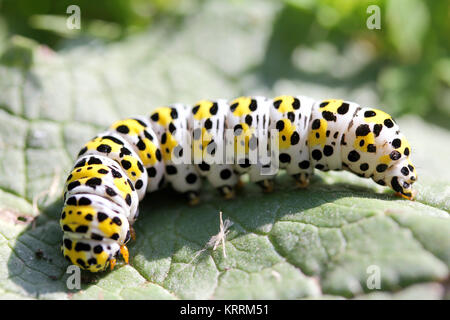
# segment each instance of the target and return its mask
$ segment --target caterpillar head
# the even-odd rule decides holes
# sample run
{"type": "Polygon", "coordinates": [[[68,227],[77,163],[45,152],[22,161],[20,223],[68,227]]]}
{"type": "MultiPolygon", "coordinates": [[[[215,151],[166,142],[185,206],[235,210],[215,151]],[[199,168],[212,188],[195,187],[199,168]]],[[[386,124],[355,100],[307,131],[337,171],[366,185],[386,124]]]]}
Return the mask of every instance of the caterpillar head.
{"type": "Polygon", "coordinates": [[[404,197],[411,200],[414,198],[415,194],[412,189],[412,185],[417,179],[417,174],[415,168],[411,162],[408,158],[403,158],[398,161],[385,171],[385,175],[382,180],[385,185],[389,186],[404,197]]]}
{"type": "Polygon", "coordinates": [[[104,271],[112,263],[114,263],[120,252],[120,245],[116,242],[109,243],[95,240],[85,239],[76,239],[70,238],[64,235],[63,242],[61,249],[64,256],[70,263],[78,266],[82,269],[92,272],[97,272],[104,271]]]}
{"type": "Polygon", "coordinates": [[[127,232],[125,239],[121,239],[117,241],[110,239],[97,240],[85,238],[74,233],[70,233],[66,232],[63,237],[63,242],[61,248],[62,254],[70,263],[78,266],[82,269],[92,272],[98,272],[106,270],[110,266],[112,270],[116,264],[116,260],[121,253],[126,263],[128,263],[128,250],[125,245],[131,237],[130,232],[127,232]]]}

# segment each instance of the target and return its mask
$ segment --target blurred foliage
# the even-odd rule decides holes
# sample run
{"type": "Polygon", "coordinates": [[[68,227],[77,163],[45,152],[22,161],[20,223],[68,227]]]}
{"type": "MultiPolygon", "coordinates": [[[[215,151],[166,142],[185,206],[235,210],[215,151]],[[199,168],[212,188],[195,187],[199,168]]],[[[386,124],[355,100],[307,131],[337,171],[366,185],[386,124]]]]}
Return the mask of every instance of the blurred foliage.
{"type": "MultiPolygon", "coordinates": [[[[377,94],[384,105],[389,106],[387,110],[397,116],[406,113],[416,113],[428,120],[450,129],[450,60],[449,56],[450,12],[449,2],[444,0],[380,0],[376,1],[358,0],[286,0],[278,2],[278,11],[275,19],[267,22],[273,24],[266,48],[265,59],[254,68],[269,87],[279,79],[296,79],[333,86],[355,87],[365,83],[376,88],[377,94]],[[367,9],[373,3],[381,8],[381,29],[368,30],[365,22],[371,14],[367,9]]],[[[196,10],[205,3],[201,0],[114,0],[102,1],[0,0],[0,29],[9,36],[18,34],[35,40],[57,50],[77,43],[74,39],[99,39],[103,41],[119,41],[133,33],[152,29],[152,25],[174,18],[179,19],[195,14],[196,10]],[[80,5],[82,17],[82,29],[79,33],[66,29],[66,8],[72,4],[80,5]]],[[[238,5],[244,0],[229,0],[230,5],[238,5]]]]}
{"type": "MultiPolygon", "coordinates": [[[[266,62],[269,66],[264,69],[273,76],[271,81],[275,81],[274,74],[283,77],[292,72],[299,73],[298,77],[309,78],[318,78],[331,84],[344,81],[350,85],[359,85],[363,82],[375,80],[383,102],[393,114],[416,113],[449,128],[450,124],[449,40],[450,28],[449,19],[450,9],[448,1],[397,0],[382,1],[287,0],[274,26],[266,62]],[[329,63],[326,70],[299,70],[292,67],[292,55],[298,47],[317,47],[317,44],[330,43],[336,47],[338,54],[344,52],[354,42],[364,43],[371,58],[368,64],[356,74],[350,73],[346,76],[334,69],[341,69],[336,59],[329,63]],[[370,4],[377,4],[381,10],[381,29],[368,30],[364,21],[372,14],[366,11],[370,4]]],[[[304,69],[309,66],[305,62],[304,69]]],[[[346,67],[351,70],[351,65],[346,67]]]]}
{"type": "Polygon", "coordinates": [[[65,38],[84,37],[96,37],[106,40],[120,40],[129,35],[144,29],[162,15],[167,16],[174,16],[183,14],[191,1],[175,0],[102,0],[98,1],[80,0],[0,0],[0,14],[7,27],[9,34],[19,34],[36,40],[53,48],[58,48],[65,38]],[[76,5],[80,6],[83,27],[79,32],[66,29],[66,18],[70,15],[65,12],[70,5],[76,5]]]}

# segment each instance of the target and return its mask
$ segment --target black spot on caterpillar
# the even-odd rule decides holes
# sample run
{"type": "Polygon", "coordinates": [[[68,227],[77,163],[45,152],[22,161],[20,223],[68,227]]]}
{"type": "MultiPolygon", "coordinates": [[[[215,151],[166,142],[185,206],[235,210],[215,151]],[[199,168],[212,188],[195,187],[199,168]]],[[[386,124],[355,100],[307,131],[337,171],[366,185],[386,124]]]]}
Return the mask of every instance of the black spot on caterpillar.
{"type": "Polygon", "coordinates": [[[387,114],[380,110],[362,107],[352,102],[331,99],[317,102],[310,98],[302,96],[280,96],[271,100],[261,97],[241,97],[233,100],[199,101],[191,107],[179,104],[157,108],[150,115],[125,119],[116,122],[105,132],[97,135],[82,148],[66,182],[64,193],[65,202],[61,218],[61,226],[64,233],[62,250],[65,257],[72,263],[92,272],[104,271],[108,265],[114,266],[117,257],[121,252],[127,262],[128,256],[125,244],[130,238],[130,226],[137,218],[139,201],[149,192],[156,191],[168,183],[178,192],[187,196],[190,202],[198,202],[199,191],[203,177],[226,198],[232,198],[240,175],[248,172],[251,182],[257,183],[266,191],[270,191],[279,168],[286,170],[300,186],[306,187],[315,169],[324,170],[347,170],[361,177],[371,177],[377,184],[387,186],[408,198],[412,197],[411,185],[417,180],[416,171],[409,158],[411,149],[405,137],[400,133],[397,123],[387,114]],[[266,152],[267,157],[254,157],[254,151],[266,152]]]}

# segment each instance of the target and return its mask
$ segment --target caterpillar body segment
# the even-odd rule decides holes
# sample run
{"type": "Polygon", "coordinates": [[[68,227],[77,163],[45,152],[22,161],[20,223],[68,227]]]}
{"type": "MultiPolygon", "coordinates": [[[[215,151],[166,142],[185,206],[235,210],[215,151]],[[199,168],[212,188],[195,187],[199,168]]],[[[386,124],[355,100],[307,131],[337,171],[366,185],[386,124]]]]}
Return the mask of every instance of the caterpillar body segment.
{"type": "Polygon", "coordinates": [[[186,195],[191,205],[199,202],[199,193],[203,177],[227,199],[234,197],[234,189],[240,185],[239,176],[248,172],[251,182],[258,183],[266,193],[272,191],[278,167],[283,169],[294,178],[298,186],[306,187],[315,170],[346,170],[389,187],[407,199],[413,199],[412,185],[417,179],[417,173],[410,159],[411,147],[391,116],[380,110],[362,107],[353,102],[334,99],[317,101],[305,96],[281,96],[271,99],[260,96],[237,98],[233,100],[200,100],[192,106],[176,104],[155,109],[150,115],[133,117],[115,122],[107,131],[96,136],[83,147],[65,185],[64,202],[60,223],[64,233],[62,251],[68,261],[92,272],[102,271],[109,267],[113,268],[119,253],[128,262],[128,251],[125,245],[133,235],[132,226],[138,215],[138,203],[147,192],[153,192],[169,184],[178,192],[186,195]]]}
{"type": "Polygon", "coordinates": [[[357,104],[340,100],[327,100],[315,104],[312,110],[311,122],[308,139],[309,143],[309,150],[310,158],[315,168],[326,171],[331,170],[340,170],[346,167],[346,161],[343,161],[342,152],[342,147],[346,144],[345,140],[348,136],[353,124],[351,123],[353,118],[359,107],[357,104]]]}
{"type": "Polygon", "coordinates": [[[80,157],[66,180],[66,185],[64,189],[64,201],[72,195],[81,194],[94,194],[110,200],[123,208],[126,217],[130,220],[135,220],[137,216],[139,201],[138,195],[131,181],[123,172],[118,163],[104,156],[90,155],[80,157]]]}
{"type": "Polygon", "coordinates": [[[265,146],[269,146],[270,106],[271,100],[260,96],[254,97],[240,97],[230,102],[229,109],[226,120],[226,127],[233,130],[235,138],[227,143],[233,143],[235,154],[234,170],[239,174],[248,173],[250,181],[257,183],[262,187],[263,191],[269,192],[273,190],[273,180],[277,172],[271,173],[271,157],[270,150],[265,146]]]}
{"type": "Polygon", "coordinates": [[[165,164],[165,175],[167,182],[169,182],[175,191],[185,194],[191,203],[195,204],[198,200],[198,191],[201,186],[201,181],[198,173],[194,165],[189,161],[185,161],[186,158],[190,159],[190,152],[191,148],[190,139],[191,134],[188,128],[188,117],[191,111],[188,106],[181,104],[175,104],[168,107],[161,107],[151,114],[150,119],[151,126],[159,139],[162,156],[165,164]]]}
{"type": "Polygon", "coordinates": [[[229,108],[228,104],[226,100],[221,99],[216,101],[202,100],[195,103],[188,117],[188,125],[189,129],[192,134],[192,159],[200,176],[205,177],[214,188],[218,190],[226,198],[230,198],[234,197],[234,187],[237,183],[239,178],[234,169],[233,161],[227,161],[225,152],[226,144],[225,132],[227,115],[229,108]]]}
{"type": "Polygon", "coordinates": [[[144,166],[142,160],[133,149],[133,147],[120,135],[110,131],[106,131],[98,135],[86,144],[84,148],[80,151],[79,156],[86,155],[96,155],[105,156],[119,163],[125,175],[131,180],[140,200],[142,200],[145,195],[148,180],[147,175],[144,170],[144,166]]]}
{"type": "Polygon", "coordinates": [[[138,116],[118,121],[111,125],[110,130],[118,134],[131,145],[134,151],[140,158],[148,176],[147,192],[152,192],[161,188],[164,184],[164,167],[165,165],[163,160],[158,137],[157,136],[150,125],[148,118],[141,116],[138,116]]]}
{"type": "Polygon", "coordinates": [[[280,96],[271,100],[270,107],[270,116],[271,122],[270,129],[278,131],[279,161],[280,168],[285,169],[287,173],[293,177],[301,187],[307,186],[309,182],[309,178],[313,172],[313,168],[311,165],[308,141],[310,129],[311,116],[314,100],[310,98],[302,96],[280,96]]]}

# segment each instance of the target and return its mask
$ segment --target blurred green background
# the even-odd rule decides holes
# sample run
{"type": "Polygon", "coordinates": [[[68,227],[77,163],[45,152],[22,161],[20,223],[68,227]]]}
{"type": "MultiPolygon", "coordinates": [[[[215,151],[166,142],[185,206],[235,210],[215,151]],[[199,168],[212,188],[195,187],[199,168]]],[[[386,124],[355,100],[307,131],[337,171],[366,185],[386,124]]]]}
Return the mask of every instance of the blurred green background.
{"type": "MultiPolygon", "coordinates": [[[[263,60],[255,63],[252,70],[268,88],[273,88],[279,79],[294,79],[330,88],[344,86],[350,89],[367,85],[374,89],[382,108],[397,116],[410,112],[450,130],[450,60],[449,56],[450,14],[449,2],[444,0],[423,1],[419,0],[366,1],[356,0],[285,0],[274,4],[275,18],[267,21],[270,26],[260,32],[267,38],[263,60]],[[371,14],[366,10],[370,4],[377,4],[381,10],[381,30],[369,30],[366,26],[366,21],[371,14]]],[[[167,23],[183,25],[182,20],[193,15],[204,6],[207,1],[195,0],[110,0],[104,1],[0,0],[0,50],[7,48],[7,39],[17,34],[32,39],[57,51],[95,41],[105,43],[118,42],[137,34],[151,32],[156,26],[167,23]],[[82,30],[71,30],[64,28],[67,16],[66,9],[72,3],[81,7],[82,30]]],[[[237,6],[245,0],[227,0],[227,5],[237,6]]],[[[307,92],[285,92],[291,94],[312,95],[307,92]]]]}

